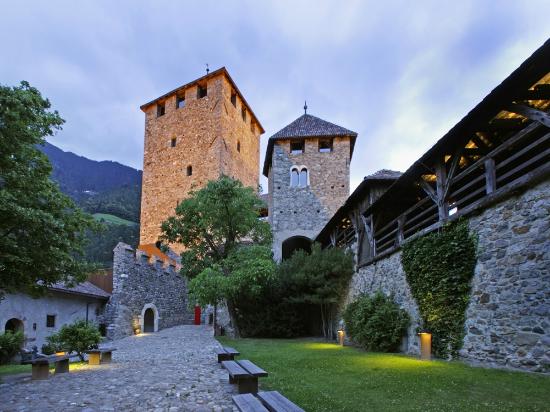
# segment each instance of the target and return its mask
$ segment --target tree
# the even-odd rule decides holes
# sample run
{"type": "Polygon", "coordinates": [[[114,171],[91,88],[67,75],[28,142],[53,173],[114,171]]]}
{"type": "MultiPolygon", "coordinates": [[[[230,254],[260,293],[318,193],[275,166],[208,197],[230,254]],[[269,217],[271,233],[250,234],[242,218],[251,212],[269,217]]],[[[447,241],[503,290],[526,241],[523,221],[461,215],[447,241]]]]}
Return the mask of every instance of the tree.
{"type": "Polygon", "coordinates": [[[301,250],[296,251],[291,258],[280,263],[278,274],[283,290],[287,291],[287,300],[292,303],[303,303],[318,306],[324,338],[332,338],[333,334],[334,318],[336,308],[341,302],[344,297],[353,272],[353,258],[350,252],[337,248],[321,249],[320,244],[313,244],[311,253],[301,250]]]}
{"type": "MultiPolygon", "coordinates": [[[[211,283],[219,281],[214,275],[228,277],[223,293],[237,335],[238,331],[234,308],[231,298],[243,284],[242,278],[260,276],[250,265],[251,260],[260,265],[263,271],[268,271],[269,264],[264,262],[266,254],[270,256],[271,233],[269,223],[259,220],[259,212],[263,205],[262,201],[252,188],[244,187],[241,182],[225,175],[214,181],[209,181],[205,187],[197,191],[190,192],[190,196],[177,206],[175,216],[168,218],[162,225],[163,234],[160,240],[170,243],[181,243],[186,249],[181,255],[182,259],[181,274],[192,279],[202,274],[189,290],[196,296],[210,296],[211,283]],[[251,244],[261,248],[247,248],[251,244]],[[199,291],[199,287],[205,287],[205,291],[199,291]]],[[[216,298],[208,302],[202,300],[203,304],[217,304],[216,298]]]]}
{"type": "Polygon", "coordinates": [[[86,272],[90,267],[82,258],[82,250],[85,240],[85,231],[96,227],[92,217],[82,212],[71,199],[62,193],[57,185],[49,178],[52,168],[46,156],[38,150],[37,145],[45,144],[45,136],[51,136],[65,122],[56,111],[50,111],[50,102],[42,97],[39,91],[24,81],[17,87],[0,86],[0,293],[22,292],[38,295],[55,282],[64,281],[70,284],[84,280],[86,272]]]}
{"type": "Polygon", "coordinates": [[[93,324],[89,324],[83,320],[76,320],[73,324],[63,325],[57,334],[57,336],[50,342],[58,342],[61,348],[69,353],[75,351],[82,361],[84,361],[83,353],[90,349],[97,348],[97,346],[101,341],[101,335],[97,327],[93,324]]]}

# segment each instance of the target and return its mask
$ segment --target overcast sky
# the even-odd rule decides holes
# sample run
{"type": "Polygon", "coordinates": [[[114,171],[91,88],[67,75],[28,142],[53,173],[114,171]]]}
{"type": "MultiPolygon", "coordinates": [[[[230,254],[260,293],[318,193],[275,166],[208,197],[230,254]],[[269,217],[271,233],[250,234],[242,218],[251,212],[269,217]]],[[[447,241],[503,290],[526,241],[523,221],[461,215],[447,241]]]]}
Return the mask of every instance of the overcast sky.
{"type": "Polygon", "coordinates": [[[26,80],[40,89],[67,122],[63,130],[49,141],[61,148],[97,160],[113,160],[142,169],[144,115],[138,106],[204,74],[206,62],[213,70],[225,65],[266,130],[261,145],[262,165],[267,138],[301,115],[306,98],[310,113],[359,133],[351,168],[352,189],[367,175],[383,167],[404,171],[423,153],[550,36],[550,4],[549,0],[507,1],[320,1],[150,1],[0,1],[0,83],[10,85],[26,80]]]}

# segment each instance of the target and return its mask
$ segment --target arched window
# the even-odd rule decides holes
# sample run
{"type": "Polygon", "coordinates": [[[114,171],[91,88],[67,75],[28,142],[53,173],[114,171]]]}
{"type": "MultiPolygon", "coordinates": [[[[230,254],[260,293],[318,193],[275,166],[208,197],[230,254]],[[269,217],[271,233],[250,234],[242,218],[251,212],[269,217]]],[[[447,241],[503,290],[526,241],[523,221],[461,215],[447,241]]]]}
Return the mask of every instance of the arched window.
{"type": "Polygon", "coordinates": [[[308,171],[305,167],[301,169],[299,177],[299,186],[302,187],[306,187],[308,184],[308,171]]]}
{"type": "Polygon", "coordinates": [[[294,167],[291,170],[290,182],[290,186],[293,187],[297,187],[299,184],[299,175],[298,168],[294,167]]]}

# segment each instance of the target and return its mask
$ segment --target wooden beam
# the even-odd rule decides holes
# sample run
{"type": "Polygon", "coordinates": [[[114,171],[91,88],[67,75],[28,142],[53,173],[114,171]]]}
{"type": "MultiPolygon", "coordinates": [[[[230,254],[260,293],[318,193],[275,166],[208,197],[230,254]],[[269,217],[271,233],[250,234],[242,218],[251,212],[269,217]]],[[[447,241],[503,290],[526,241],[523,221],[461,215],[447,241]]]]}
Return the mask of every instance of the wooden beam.
{"type": "Polygon", "coordinates": [[[518,95],[515,100],[550,100],[550,84],[540,84],[536,85],[534,90],[526,90],[516,94],[518,95]]]}
{"type": "Polygon", "coordinates": [[[488,158],[484,161],[485,169],[486,191],[487,194],[493,193],[496,189],[496,173],[495,162],[493,158],[488,158]]]}
{"type": "Polygon", "coordinates": [[[423,179],[421,178],[417,183],[433,201],[437,204],[438,199],[437,196],[436,192],[430,184],[423,179]]]}
{"type": "Polygon", "coordinates": [[[439,220],[445,220],[448,216],[448,206],[446,200],[446,186],[448,186],[446,169],[445,165],[443,161],[439,161],[436,165],[436,186],[438,211],[439,216],[439,220]]]}
{"type": "Polygon", "coordinates": [[[508,106],[504,109],[513,113],[519,114],[531,120],[539,122],[545,126],[550,128],[550,115],[547,113],[530,107],[522,104],[512,104],[508,106]]]}
{"type": "Polygon", "coordinates": [[[400,215],[402,216],[399,216],[397,221],[398,225],[397,234],[397,242],[399,245],[403,243],[404,239],[404,231],[405,219],[405,215],[400,215]]]}

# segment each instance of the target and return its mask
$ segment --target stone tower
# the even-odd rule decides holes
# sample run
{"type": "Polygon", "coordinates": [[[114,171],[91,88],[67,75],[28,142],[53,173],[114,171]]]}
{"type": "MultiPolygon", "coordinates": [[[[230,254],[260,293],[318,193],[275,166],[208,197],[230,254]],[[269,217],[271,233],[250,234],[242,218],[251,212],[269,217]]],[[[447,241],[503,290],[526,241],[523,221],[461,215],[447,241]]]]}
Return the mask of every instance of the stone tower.
{"type": "MultiPolygon", "coordinates": [[[[141,211],[140,248],[151,252],[161,233],[160,226],[165,219],[174,214],[176,205],[187,196],[190,190],[201,188],[210,180],[216,179],[223,174],[240,180],[244,185],[257,188],[259,183],[259,150],[260,136],[264,131],[262,126],[225,68],[221,68],[167,93],[140,107],[145,114],[145,135],[141,211]]],[[[176,245],[172,246],[177,252],[181,249],[176,245]]]]}
{"type": "Polygon", "coordinates": [[[273,233],[273,249],[275,259],[287,258],[295,249],[309,249],[310,242],[324,226],[349,195],[350,177],[350,162],[357,133],[310,115],[306,113],[269,138],[263,173],[268,179],[268,206],[269,220],[273,233]]]}

